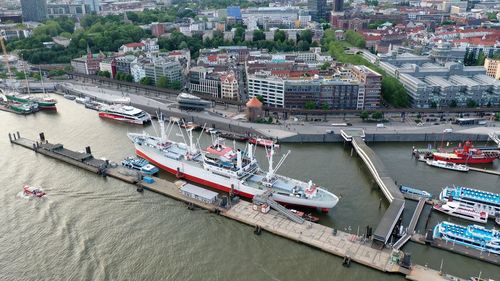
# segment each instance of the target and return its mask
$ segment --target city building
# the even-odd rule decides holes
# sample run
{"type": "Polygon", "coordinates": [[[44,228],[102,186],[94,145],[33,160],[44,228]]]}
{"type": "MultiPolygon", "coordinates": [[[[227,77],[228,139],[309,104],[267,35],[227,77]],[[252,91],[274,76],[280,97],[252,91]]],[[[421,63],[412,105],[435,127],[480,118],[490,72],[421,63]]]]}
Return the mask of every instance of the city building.
{"type": "Polygon", "coordinates": [[[253,122],[255,122],[262,118],[262,109],[263,105],[261,101],[257,98],[256,97],[252,97],[246,104],[246,113],[248,121],[253,122]]]}
{"type": "Polygon", "coordinates": [[[364,109],[375,109],[380,107],[381,95],[382,75],[376,72],[365,66],[361,65],[355,65],[350,68],[350,72],[353,77],[360,82],[364,87],[364,96],[360,95],[358,98],[358,108],[360,107],[364,109]]]}
{"type": "MultiPolygon", "coordinates": [[[[327,20],[327,7],[326,0],[307,0],[307,6],[310,14],[313,21],[320,22],[322,18],[323,19],[327,20]]],[[[338,0],[336,1],[340,1],[342,0],[338,0]]]]}
{"type": "Polygon", "coordinates": [[[86,5],[82,3],[78,4],[72,4],[66,3],[54,4],[52,3],[47,5],[47,16],[50,18],[55,18],[63,16],[68,17],[73,17],[80,18],[87,14],[91,13],[90,6],[86,5]]]}
{"type": "Polygon", "coordinates": [[[486,69],[486,73],[487,75],[496,79],[500,79],[500,59],[496,59],[486,58],[485,61],[484,68],[486,69]]]}
{"type": "Polygon", "coordinates": [[[340,12],[344,10],[344,0],[333,0],[333,4],[332,9],[333,12],[340,12]]]}
{"type": "Polygon", "coordinates": [[[238,99],[239,97],[239,88],[238,81],[234,74],[235,73],[229,73],[221,76],[221,98],[228,99],[238,99]]]}
{"type": "Polygon", "coordinates": [[[213,73],[213,69],[201,66],[197,66],[190,69],[187,80],[188,80],[187,86],[190,92],[208,94],[214,97],[220,97],[221,82],[221,78],[217,74],[213,73]]]}
{"type": "Polygon", "coordinates": [[[116,72],[117,73],[131,74],[131,64],[137,60],[137,58],[133,55],[125,55],[127,56],[123,56],[117,57],[115,58],[116,72]]]}
{"type": "Polygon", "coordinates": [[[100,68],[100,62],[105,59],[105,55],[101,53],[97,54],[93,54],[91,53],[89,47],[87,50],[87,55],[83,56],[80,58],[76,58],[71,61],[71,66],[73,67],[73,71],[79,73],[90,75],[95,75],[100,68]]]}
{"type": "Polygon", "coordinates": [[[178,61],[174,59],[157,58],[151,63],[144,64],[144,68],[145,76],[151,78],[157,84],[159,77],[166,77],[169,82],[177,81],[182,83],[183,81],[182,71],[182,67],[178,61]]]}
{"type": "Polygon", "coordinates": [[[116,75],[116,66],[114,58],[105,58],[107,59],[103,59],[99,64],[99,70],[102,71],[108,71],[110,74],[110,78],[114,78],[116,75]]]}
{"type": "Polygon", "coordinates": [[[47,0],[21,0],[21,5],[23,21],[29,21],[40,22],[46,19],[47,17],[47,0]]]}

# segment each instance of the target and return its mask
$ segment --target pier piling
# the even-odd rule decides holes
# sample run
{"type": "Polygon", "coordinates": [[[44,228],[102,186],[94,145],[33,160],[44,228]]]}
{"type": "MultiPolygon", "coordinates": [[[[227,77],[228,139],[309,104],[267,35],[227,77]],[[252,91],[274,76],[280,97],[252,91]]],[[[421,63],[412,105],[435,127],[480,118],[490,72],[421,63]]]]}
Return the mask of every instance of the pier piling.
{"type": "Polygon", "coordinates": [[[20,134],[18,130],[17,133],[17,139],[20,139],[20,134]]]}
{"type": "Polygon", "coordinates": [[[12,143],[12,137],[10,133],[8,133],[10,143],[12,143]]]}

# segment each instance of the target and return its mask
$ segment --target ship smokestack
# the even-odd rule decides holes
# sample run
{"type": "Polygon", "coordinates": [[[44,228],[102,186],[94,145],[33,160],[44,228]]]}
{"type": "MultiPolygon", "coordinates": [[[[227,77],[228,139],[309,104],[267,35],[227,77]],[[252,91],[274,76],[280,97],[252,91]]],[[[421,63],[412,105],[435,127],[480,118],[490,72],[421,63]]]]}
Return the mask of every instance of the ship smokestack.
{"type": "Polygon", "coordinates": [[[240,169],[242,168],[242,154],[239,148],[237,151],[237,168],[240,169]]]}

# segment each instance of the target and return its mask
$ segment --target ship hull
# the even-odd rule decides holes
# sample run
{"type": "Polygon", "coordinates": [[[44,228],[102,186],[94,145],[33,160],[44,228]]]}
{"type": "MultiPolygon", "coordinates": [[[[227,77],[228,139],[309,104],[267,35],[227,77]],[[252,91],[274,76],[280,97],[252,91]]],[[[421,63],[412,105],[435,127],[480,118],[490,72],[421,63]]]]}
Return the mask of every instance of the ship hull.
{"type": "Polygon", "coordinates": [[[438,156],[435,155],[434,158],[436,160],[440,160],[453,163],[460,164],[486,164],[491,163],[497,158],[492,157],[490,158],[486,157],[476,158],[468,158],[470,159],[464,158],[450,158],[438,156]]]}
{"type": "MultiPolygon", "coordinates": [[[[138,156],[147,160],[154,165],[176,176],[176,177],[185,179],[192,182],[228,193],[233,190],[233,194],[251,199],[255,195],[264,194],[264,190],[252,187],[237,179],[216,174],[206,170],[202,166],[198,166],[172,159],[162,155],[149,146],[135,144],[135,151],[138,156]]],[[[338,201],[324,201],[299,198],[282,194],[274,193],[273,199],[281,203],[312,208],[319,208],[325,212],[335,206],[338,201]]]]}
{"type": "Polygon", "coordinates": [[[144,121],[142,120],[132,119],[124,117],[119,115],[103,112],[99,112],[99,117],[113,120],[126,123],[140,125],[144,125],[144,121]]]}

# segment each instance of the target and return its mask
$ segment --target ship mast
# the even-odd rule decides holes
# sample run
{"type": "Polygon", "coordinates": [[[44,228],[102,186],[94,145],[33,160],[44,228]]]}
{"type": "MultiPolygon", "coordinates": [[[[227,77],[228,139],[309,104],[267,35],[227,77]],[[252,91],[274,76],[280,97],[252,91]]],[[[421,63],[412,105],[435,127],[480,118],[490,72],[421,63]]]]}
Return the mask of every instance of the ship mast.
{"type": "Polygon", "coordinates": [[[158,120],[160,128],[161,139],[162,141],[166,141],[165,125],[164,122],[163,113],[162,115],[161,111],[158,117],[158,120]]]}
{"type": "Polygon", "coordinates": [[[269,147],[269,150],[266,146],[266,149],[269,165],[268,171],[266,175],[266,181],[269,182],[274,176],[276,172],[281,166],[284,162],[287,157],[290,153],[290,150],[284,155],[282,157],[276,166],[277,167],[273,167],[274,161],[273,163],[274,149],[274,144],[269,147]]]}

